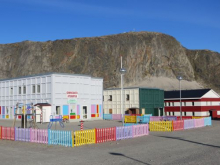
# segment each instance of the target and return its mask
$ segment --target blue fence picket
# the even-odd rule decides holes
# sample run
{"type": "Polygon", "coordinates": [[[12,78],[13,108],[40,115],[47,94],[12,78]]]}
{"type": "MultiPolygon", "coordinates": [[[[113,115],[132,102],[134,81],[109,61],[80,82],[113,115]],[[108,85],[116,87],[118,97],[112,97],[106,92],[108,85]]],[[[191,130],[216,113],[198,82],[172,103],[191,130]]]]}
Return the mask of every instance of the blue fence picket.
{"type": "Polygon", "coordinates": [[[112,120],[112,114],[104,114],[103,117],[103,119],[108,120],[112,120]]]}
{"type": "Polygon", "coordinates": [[[137,119],[136,121],[138,122],[136,123],[145,124],[149,123],[150,119],[150,115],[145,115],[141,116],[137,116],[136,115],[137,119]]]}
{"type": "Polygon", "coordinates": [[[72,147],[72,136],[71,131],[67,131],[53,130],[48,129],[48,145],[59,145],[72,147]]]}
{"type": "Polygon", "coordinates": [[[211,117],[205,117],[204,120],[204,125],[207,126],[211,126],[212,124],[211,117]]]}

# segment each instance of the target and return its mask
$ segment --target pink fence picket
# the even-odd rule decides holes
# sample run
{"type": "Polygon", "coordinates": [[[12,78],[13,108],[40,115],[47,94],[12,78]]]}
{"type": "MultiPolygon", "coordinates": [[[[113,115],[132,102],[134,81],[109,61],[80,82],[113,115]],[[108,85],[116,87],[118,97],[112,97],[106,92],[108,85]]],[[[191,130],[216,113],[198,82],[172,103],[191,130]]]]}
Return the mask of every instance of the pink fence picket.
{"type": "Polygon", "coordinates": [[[41,143],[47,144],[48,142],[48,130],[46,129],[34,129],[30,128],[30,142],[41,143]]]}
{"type": "Polygon", "coordinates": [[[184,120],[181,120],[177,121],[173,121],[173,131],[182,130],[184,129],[184,120]]]}
{"type": "Polygon", "coordinates": [[[122,115],[120,114],[112,114],[112,120],[122,120],[122,115]]]}
{"type": "Polygon", "coordinates": [[[126,139],[134,137],[132,135],[132,128],[134,127],[130,126],[127,126],[123,127],[116,127],[116,140],[126,139]]]}
{"type": "Polygon", "coordinates": [[[15,126],[15,141],[25,141],[29,142],[30,140],[30,128],[16,128],[15,126]]]}
{"type": "Polygon", "coordinates": [[[194,120],[196,119],[190,119],[188,120],[184,120],[184,129],[189,129],[194,128],[194,120]]]}
{"type": "Polygon", "coordinates": [[[161,116],[150,116],[150,121],[162,121],[163,119],[163,117],[161,116]]]}
{"type": "Polygon", "coordinates": [[[132,126],[133,128],[132,134],[134,134],[131,136],[135,137],[144,136],[145,135],[149,135],[148,124],[143,124],[139,125],[134,125],[132,126]]]}
{"type": "Polygon", "coordinates": [[[96,143],[101,143],[109,141],[116,141],[116,127],[113,127],[109,128],[104,128],[96,129],[96,143]]]}
{"type": "Polygon", "coordinates": [[[195,128],[202,127],[204,127],[204,118],[200,118],[202,119],[194,119],[194,124],[195,128]]]}
{"type": "Polygon", "coordinates": [[[14,130],[15,132],[14,127],[2,127],[2,139],[9,140],[15,140],[15,136],[14,132],[14,130]]]}

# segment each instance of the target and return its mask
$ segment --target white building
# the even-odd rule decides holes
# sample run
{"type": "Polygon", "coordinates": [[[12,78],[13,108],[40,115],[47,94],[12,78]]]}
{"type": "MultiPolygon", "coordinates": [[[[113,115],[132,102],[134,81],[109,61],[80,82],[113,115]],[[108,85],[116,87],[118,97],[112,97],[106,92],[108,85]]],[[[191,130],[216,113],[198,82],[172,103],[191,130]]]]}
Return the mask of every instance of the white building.
{"type": "MultiPolygon", "coordinates": [[[[13,119],[15,111],[16,105],[18,103],[28,104],[33,103],[34,105],[38,103],[49,103],[51,106],[51,108],[46,107],[46,111],[50,111],[50,115],[56,116],[61,115],[66,118],[77,120],[84,119],[84,120],[93,118],[94,119],[101,119],[103,112],[102,108],[103,86],[103,78],[96,78],[86,75],[69,74],[61,73],[49,73],[47,74],[35,75],[31,76],[8,79],[0,80],[0,118],[5,119],[13,119]]],[[[22,108],[18,108],[17,115],[22,113],[22,108]]],[[[19,118],[22,116],[16,116],[19,118]]]]}

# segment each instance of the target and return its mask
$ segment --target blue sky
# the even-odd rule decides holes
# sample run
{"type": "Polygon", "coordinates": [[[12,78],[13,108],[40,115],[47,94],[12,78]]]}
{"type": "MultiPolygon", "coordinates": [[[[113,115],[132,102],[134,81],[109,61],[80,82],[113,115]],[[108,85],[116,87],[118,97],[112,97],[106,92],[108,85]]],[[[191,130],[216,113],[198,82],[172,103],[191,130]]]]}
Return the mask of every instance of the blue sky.
{"type": "Polygon", "coordinates": [[[23,0],[0,0],[0,44],[19,42],[26,40],[37,41],[44,41],[62,39],[67,39],[83,37],[91,37],[115,34],[132,31],[151,31],[164,33],[172,36],[178,40],[183,46],[189,49],[207,49],[220,52],[220,0],[107,0],[23,0]]]}

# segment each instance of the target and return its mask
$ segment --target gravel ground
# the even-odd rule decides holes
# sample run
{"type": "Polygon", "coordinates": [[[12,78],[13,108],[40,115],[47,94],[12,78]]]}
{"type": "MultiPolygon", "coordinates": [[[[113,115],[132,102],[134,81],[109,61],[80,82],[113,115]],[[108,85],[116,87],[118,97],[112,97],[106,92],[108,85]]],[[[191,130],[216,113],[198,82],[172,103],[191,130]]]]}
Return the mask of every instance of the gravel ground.
{"type": "MultiPolygon", "coordinates": [[[[4,140],[0,140],[0,165],[50,165],[54,164],[58,165],[60,164],[64,165],[68,164],[93,165],[122,165],[145,164],[158,165],[163,164],[172,165],[181,164],[216,165],[220,164],[220,120],[214,120],[212,126],[181,131],[169,132],[150,132],[150,135],[137,138],[98,144],[87,145],[73,148],[60,146],[49,146],[42,144],[4,140]]],[[[122,124],[117,121],[95,121],[91,122],[84,122],[85,128],[96,128],[114,126],[118,126],[122,124]]],[[[65,125],[65,130],[79,130],[80,128],[79,123],[69,123],[65,125]]],[[[12,126],[12,121],[0,120],[0,125],[8,126],[12,126]]],[[[48,124],[43,124],[38,126],[45,129],[48,124]]],[[[58,125],[56,129],[61,129],[58,125]]],[[[15,123],[18,127],[19,122],[15,123]]]]}

